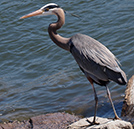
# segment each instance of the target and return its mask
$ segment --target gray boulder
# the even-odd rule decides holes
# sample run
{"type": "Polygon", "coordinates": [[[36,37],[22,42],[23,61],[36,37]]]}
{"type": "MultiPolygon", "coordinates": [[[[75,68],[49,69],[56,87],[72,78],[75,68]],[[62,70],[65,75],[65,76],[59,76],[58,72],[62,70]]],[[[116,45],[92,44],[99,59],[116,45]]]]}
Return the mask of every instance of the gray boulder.
{"type": "Polygon", "coordinates": [[[128,122],[121,120],[114,120],[100,117],[96,117],[97,122],[101,124],[97,125],[91,125],[90,127],[90,123],[87,121],[91,121],[91,122],[93,121],[93,117],[88,117],[90,118],[84,118],[72,124],[67,128],[70,129],[133,129],[133,128],[130,122],[128,122]]]}

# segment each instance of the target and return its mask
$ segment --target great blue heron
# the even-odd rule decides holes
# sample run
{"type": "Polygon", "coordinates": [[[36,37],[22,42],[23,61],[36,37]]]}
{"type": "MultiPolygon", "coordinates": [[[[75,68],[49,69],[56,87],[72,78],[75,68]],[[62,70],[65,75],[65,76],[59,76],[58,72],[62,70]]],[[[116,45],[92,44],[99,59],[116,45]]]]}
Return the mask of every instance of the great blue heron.
{"type": "Polygon", "coordinates": [[[77,34],[73,36],[70,38],[65,38],[59,35],[56,31],[61,28],[65,21],[65,16],[64,11],[61,7],[54,3],[49,3],[51,4],[47,4],[38,10],[27,15],[22,16],[20,19],[26,18],[39,15],[44,15],[42,16],[49,15],[56,15],[58,19],[57,22],[50,24],[48,28],[48,32],[50,37],[55,44],[71,53],[78,64],[80,68],[87,78],[91,84],[94,92],[95,104],[94,118],[92,124],[97,124],[96,120],[96,116],[98,101],[98,99],[93,83],[96,83],[102,86],[106,87],[107,94],[110,101],[115,115],[115,119],[119,119],[119,118],[114,107],[111,97],[110,92],[107,86],[107,84],[111,81],[113,81],[121,85],[125,85],[127,82],[126,74],[121,70],[117,62],[119,61],[116,58],[106,47],[96,40],[86,35],[81,34],[77,34]]]}

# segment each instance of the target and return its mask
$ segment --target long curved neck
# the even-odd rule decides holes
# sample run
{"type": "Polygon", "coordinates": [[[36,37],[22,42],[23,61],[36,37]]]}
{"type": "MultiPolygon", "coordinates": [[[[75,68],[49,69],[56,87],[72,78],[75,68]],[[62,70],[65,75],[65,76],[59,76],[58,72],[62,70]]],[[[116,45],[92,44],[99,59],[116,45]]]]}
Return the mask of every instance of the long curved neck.
{"type": "Polygon", "coordinates": [[[58,35],[56,31],[62,27],[62,26],[65,22],[65,18],[64,11],[60,8],[59,8],[54,12],[57,17],[58,17],[58,21],[55,23],[50,24],[48,28],[48,32],[50,37],[55,44],[64,49],[68,51],[70,50],[70,48],[68,44],[70,38],[65,38],[59,35],[59,33],[58,35]]]}

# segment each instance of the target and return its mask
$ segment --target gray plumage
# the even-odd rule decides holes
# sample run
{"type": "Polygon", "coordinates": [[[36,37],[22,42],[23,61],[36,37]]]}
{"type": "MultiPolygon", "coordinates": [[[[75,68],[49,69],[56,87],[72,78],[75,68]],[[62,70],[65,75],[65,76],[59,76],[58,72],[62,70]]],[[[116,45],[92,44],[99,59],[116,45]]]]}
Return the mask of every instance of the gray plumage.
{"type": "Polygon", "coordinates": [[[110,80],[117,82],[117,83],[122,85],[126,84],[127,81],[125,73],[121,70],[117,62],[119,62],[118,61],[114,55],[102,44],[96,40],[86,35],[81,34],[77,34],[70,38],[70,44],[74,46],[71,48],[71,52],[76,61],[86,76],[90,76],[96,83],[102,85],[106,85],[110,80]]]}

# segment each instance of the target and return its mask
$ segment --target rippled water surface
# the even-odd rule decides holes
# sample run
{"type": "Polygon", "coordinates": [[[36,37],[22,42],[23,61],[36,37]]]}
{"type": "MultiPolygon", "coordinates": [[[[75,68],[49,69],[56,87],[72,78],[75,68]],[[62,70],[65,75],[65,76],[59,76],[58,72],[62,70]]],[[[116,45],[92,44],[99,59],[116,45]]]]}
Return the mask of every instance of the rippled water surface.
{"type": "MultiPolygon", "coordinates": [[[[20,120],[26,119],[32,116],[53,112],[63,111],[73,113],[84,116],[89,116],[93,115],[94,107],[94,97],[91,86],[81,71],[69,52],[63,50],[54,44],[49,37],[47,30],[48,26],[51,22],[56,21],[56,16],[36,17],[20,20],[19,17],[36,10],[50,2],[56,2],[52,0],[39,1],[35,0],[22,0],[18,1],[2,0],[0,2],[1,7],[0,10],[0,122],[17,119],[20,120]]],[[[98,40],[110,49],[117,57],[122,65],[122,69],[126,72],[128,79],[134,74],[134,6],[134,0],[106,0],[61,0],[56,3],[69,12],[80,16],[80,18],[73,17],[67,13],[66,16],[66,24],[57,32],[65,37],[69,37],[77,33],[82,33],[90,36],[98,40]]],[[[99,116],[113,117],[111,106],[106,97],[106,93],[105,88],[95,85],[99,98],[99,106],[97,114],[99,116]]],[[[113,100],[116,106],[118,112],[120,115],[124,93],[126,86],[121,86],[113,82],[109,84],[113,100]]]]}

